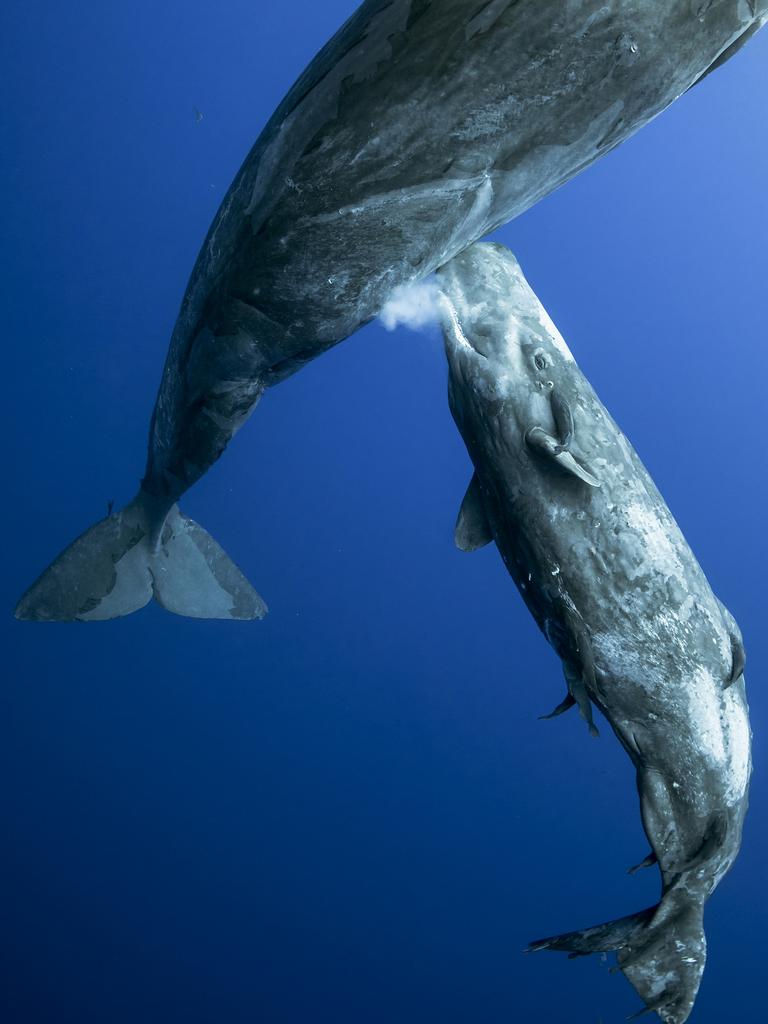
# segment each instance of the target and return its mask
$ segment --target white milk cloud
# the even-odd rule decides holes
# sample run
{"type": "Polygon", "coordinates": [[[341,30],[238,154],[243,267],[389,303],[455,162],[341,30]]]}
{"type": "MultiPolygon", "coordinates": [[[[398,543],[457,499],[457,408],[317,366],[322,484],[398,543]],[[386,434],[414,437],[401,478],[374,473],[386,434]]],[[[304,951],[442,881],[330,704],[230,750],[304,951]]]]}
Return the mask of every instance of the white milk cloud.
{"type": "Polygon", "coordinates": [[[379,318],[388,331],[393,331],[402,324],[412,330],[422,330],[439,322],[439,311],[438,302],[441,292],[435,280],[428,280],[395,288],[379,314],[379,318]]]}

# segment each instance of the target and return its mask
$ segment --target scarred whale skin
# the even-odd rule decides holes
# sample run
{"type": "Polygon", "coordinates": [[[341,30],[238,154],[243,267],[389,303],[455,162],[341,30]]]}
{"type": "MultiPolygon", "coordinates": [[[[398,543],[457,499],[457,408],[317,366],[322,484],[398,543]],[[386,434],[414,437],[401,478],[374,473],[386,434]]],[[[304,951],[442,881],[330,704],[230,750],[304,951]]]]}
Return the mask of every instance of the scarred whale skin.
{"type": "Polygon", "coordinates": [[[668,1024],[683,1024],[692,1009],[706,959],[702,906],[739,852],[751,765],[751,738],[743,679],[744,651],[737,625],[713,592],[666,505],[634,450],[598,399],[510,253],[499,245],[478,244],[469,248],[439,271],[451,410],[476,470],[457,522],[456,544],[469,551],[493,540],[535,620],[564,663],[567,697],[553,715],[577,705],[593,730],[591,704],[603,713],[636,767],[643,825],[653,852],[643,864],[659,863],[663,893],[659,905],[618,921],[534,943],[530,948],[564,950],[577,954],[616,950],[620,967],[645,1002],[668,1024]]]}
{"type": "Polygon", "coordinates": [[[768,0],[393,0],[367,0],[318,54],[272,116],[229,190],[197,258],[173,333],[152,421],[147,466],[139,495],[97,538],[84,534],[23,597],[16,611],[19,617],[37,619],[106,618],[132,611],[158,592],[157,581],[164,573],[165,606],[183,614],[228,616],[227,588],[237,586],[231,618],[263,615],[264,604],[206,532],[171,507],[216,460],[267,389],[375,317],[395,287],[422,278],[483,235],[530,207],[640,128],[710,70],[736,51],[768,16],[768,0]],[[207,571],[215,577],[210,595],[201,592],[187,611],[181,577],[203,590],[207,571]],[[180,548],[171,556],[177,527],[195,564],[189,572],[180,548]],[[132,551],[130,573],[120,573],[126,550],[132,551]],[[103,588],[119,586],[119,600],[103,588]],[[165,553],[159,558],[164,521],[165,553]]]}

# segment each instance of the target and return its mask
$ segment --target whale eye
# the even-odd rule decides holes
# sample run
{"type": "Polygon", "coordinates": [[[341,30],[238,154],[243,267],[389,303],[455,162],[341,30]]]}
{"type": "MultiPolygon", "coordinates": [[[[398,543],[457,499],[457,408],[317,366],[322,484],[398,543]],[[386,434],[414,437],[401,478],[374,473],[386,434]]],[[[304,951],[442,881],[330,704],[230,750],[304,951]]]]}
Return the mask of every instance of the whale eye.
{"type": "Polygon", "coordinates": [[[544,356],[540,354],[535,354],[534,361],[535,365],[538,370],[543,370],[547,367],[547,362],[544,356]]]}

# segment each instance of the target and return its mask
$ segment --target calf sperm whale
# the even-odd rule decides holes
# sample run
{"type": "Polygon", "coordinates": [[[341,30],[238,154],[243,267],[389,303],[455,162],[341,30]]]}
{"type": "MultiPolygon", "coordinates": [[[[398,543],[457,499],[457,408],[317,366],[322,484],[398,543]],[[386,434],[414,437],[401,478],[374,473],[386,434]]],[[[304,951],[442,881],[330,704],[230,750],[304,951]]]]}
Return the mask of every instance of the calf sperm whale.
{"type": "Polygon", "coordinates": [[[189,616],[248,620],[262,617],[267,606],[212,536],[178,509],[177,501],[218,459],[265,392],[375,317],[395,288],[421,279],[490,231],[517,216],[626,139],[739,48],[768,19],[768,0],[636,0],[570,0],[366,0],[310,63],[270,119],[229,189],[198,255],[173,332],[151,424],[146,468],[136,498],[76,539],[21,597],[16,617],[37,621],[109,619],[135,611],[153,598],[170,611],[189,616]]]}
{"type": "Polygon", "coordinates": [[[500,245],[478,244],[467,249],[439,271],[451,410],[475,469],[456,523],[456,545],[469,552],[493,541],[537,624],[562,661],[567,695],[547,719],[577,707],[594,734],[593,705],[600,709],[635,766],[643,826],[652,849],[642,866],[658,864],[663,887],[658,904],[622,919],[531,943],[530,950],[562,950],[576,956],[616,950],[619,967],[644,1001],[667,1024],[683,1024],[692,1010],[705,964],[704,904],[739,853],[751,770],[751,738],[744,684],[745,653],[737,623],[716,596],[646,469],[577,366],[567,346],[526,281],[514,256],[500,245]]]}

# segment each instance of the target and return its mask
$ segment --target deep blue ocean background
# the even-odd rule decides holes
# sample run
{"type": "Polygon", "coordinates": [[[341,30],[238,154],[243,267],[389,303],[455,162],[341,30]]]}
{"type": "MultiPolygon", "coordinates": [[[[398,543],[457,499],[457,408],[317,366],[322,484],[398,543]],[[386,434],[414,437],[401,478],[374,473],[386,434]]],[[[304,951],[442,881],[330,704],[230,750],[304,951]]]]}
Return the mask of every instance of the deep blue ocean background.
{"type": "MultiPolygon", "coordinates": [[[[614,918],[656,902],[659,873],[625,874],[646,852],[630,763],[606,726],[594,742],[576,715],[540,723],[564,690],[558,661],[537,631],[492,546],[470,557],[455,551],[451,532],[471,467],[447,409],[445,360],[438,336],[371,325],[267,395],[254,417],[183,505],[242,566],[271,607],[260,625],[188,621],[154,607],[106,625],[35,625],[11,618],[20,591],[85,527],[131,497],[143,470],[147,427],[172,326],[194,258],[225,190],[267,118],[305,64],[356,5],[354,1],[69,3],[11,0],[0,12],[2,169],[4,498],[2,502],[2,933],[0,1019],[4,1024],[345,1024],[611,1024],[640,1007],[632,988],[603,961],[521,953],[529,939],[614,918]]],[[[766,398],[768,287],[768,36],[767,32],[619,149],[495,236],[512,248],[596,389],[644,458],[720,597],[730,606],[745,633],[756,767],[743,853],[707,908],[709,961],[693,1024],[762,1020],[768,922],[766,793],[766,398]]]]}

